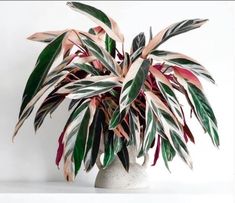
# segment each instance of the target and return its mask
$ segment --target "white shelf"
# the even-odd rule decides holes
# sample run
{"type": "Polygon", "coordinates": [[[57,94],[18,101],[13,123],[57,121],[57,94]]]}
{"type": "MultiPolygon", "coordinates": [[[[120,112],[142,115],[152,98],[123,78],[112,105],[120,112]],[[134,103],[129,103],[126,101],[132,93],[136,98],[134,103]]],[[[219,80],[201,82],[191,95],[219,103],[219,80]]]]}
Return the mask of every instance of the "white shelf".
{"type": "Polygon", "coordinates": [[[200,183],[160,182],[152,183],[149,188],[134,190],[120,190],[100,189],[87,185],[82,186],[77,183],[57,182],[0,182],[0,202],[15,203],[25,203],[32,202],[36,203],[47,202],[54,202],[58,203],[71,202],[81,202],[110,203],[129,203],[133,202],[154,203],[162,202],[167,203],[185,203],[207,203],[211,202],[216,203],[234,203],[234,188],[233,183],[218,182],[210,183],[200,183]]]}
{"type": "Polygon", "coordinates": [[[194,183],[166,182],[160,182],[150,183],[149,188],[139,189],[132,190],[132,189],[123,190],[105,189],[95,188],[91,185],[82,185],[77,182],[70,183],[66,182],[0,182],[0,193],[140,193],[145,194],[143,193],[162,194],[196,194],[194,195],[201,194],[233,194],[233,186],[232,182],[230,183],[223,182],[205,183],[194,183]]]}

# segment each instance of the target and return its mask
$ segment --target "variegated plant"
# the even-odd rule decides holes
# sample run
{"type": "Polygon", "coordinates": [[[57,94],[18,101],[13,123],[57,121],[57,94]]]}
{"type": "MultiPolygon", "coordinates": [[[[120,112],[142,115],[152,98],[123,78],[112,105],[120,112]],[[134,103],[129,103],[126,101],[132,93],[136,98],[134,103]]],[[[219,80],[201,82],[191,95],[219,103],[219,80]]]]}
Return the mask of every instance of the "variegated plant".
{"type": "Polygon", "coordinates": [[[99,152],[104,152],[103,167],[108,167],[115,157],[119,157],[124,167],[128,171],[129,165],[127,145],[135,145],[139,157],[145,155],[151,147],[155,147],[154,166],[159,158],[160,151],[167,168],[169,169],[168,164],[177,154],[192,168],[192,164],[187,146],[188,139],[194,143],[194,137],[187,125],[182,107],[175,93],[177,91],[185,96],[192,110],[205,132],[209,134],[214,145],[219,146],[219,139],[217,131],[217,122],[214,114],[205,95],[198,77],[202,77],[214,83],[213,79],[205,68],[193,59],[185,55],[168,51],[158,50],[159,46],[171,37],[198,28],[208,20],[198,19],[185,20],[171,25],[153,37],[150,30],[150,39],[147,43],[144,33],[138,34],[134,39],[129,53],[124,51],[124,39],[116,22],[101,11],[93,7],[77,2],[70,2],[66,4],[76,11],[87,16],[96,23],[97,27],[92,28],[87,32],[76,30],[50,31],[37,33],[29,37],[30,40],[48,43],[37,59],[36,65],[27,82],[23,95],[23,99],[19,115],[19,120],[16,126],[13,139],[17,133],[19,129],[31,113],[36,103],[47,92],[47,96],[37,111],[34,123],[35,131],[39,128],[48,114],[52,114],[61,103],[67,98],[71,100],[69,107],[71,114],[58,140],[59,144],[56,160],[58,167],[62,157],[64,161],[64,175],[67,180],[73,180],[84,162],[86,172],[95,165],[99,152]],[[61,63],[54,67],[54,61],[61,54],[61,63]],[[117,49],[117,42],[122,47],[121,51],[117,49]]]}

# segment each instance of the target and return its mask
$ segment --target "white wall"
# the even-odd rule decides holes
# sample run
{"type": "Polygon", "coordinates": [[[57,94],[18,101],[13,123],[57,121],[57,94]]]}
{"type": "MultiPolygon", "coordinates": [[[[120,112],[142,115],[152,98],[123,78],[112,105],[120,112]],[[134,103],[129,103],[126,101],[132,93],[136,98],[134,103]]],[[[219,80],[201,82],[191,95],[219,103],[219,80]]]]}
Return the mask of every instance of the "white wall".
{"type": "MultiPolygon", "coordinates": [[[[233,176],[234,119],[233,115],[234,109],[234,31],[235,22],[233,9],[230,2],[118,2],[87,2],[101,9],[116,20],[124,33],[128,48],[133,37],[141,31],[146,31],[147,37],[150,24],[154,33],[173,23],[184,19],[195,18],[209,18],[209,22],[201,28],[173,38],[160,47],[167,50],[184,53],[198,60],[211,72],[217,83],[216,87],[202,80],[206,92],[218,119],[221,142],[220,150],[215,149],[211,143],[208,135],[204,134],[197,122],[193,118],[190,124],[196,138],[196,145],[189,145],[194,164],[194,171],[190,170],[180,159],[176,158],[171,165],[172,174],[165,169],[163,161],[159,160],[156,167],[152,167],[149,171],[153,180],[160,181],[204,182],[213,181],[231,181],[233,176]]],[[[0,181],[15,180],[38,181],[51,180],[63,180],[62,172],[57,170],[54,162],[57,146],[57,137],[61,131],[68,115],[66,111],[68,102],[61,106],[54,115],[53,119],[48,118],[35,137],[33,127],[33,120],[34,112],[21,129],[14,144],[11,143],[11,138],[21,102],[21,98],[26,81],[34,66],[37,57],[45,44],[27,41],[26,37],[37,31],[56,30],[71,28],[86,30],[94,24],[83,16],[69,9],[64,2],[0,2],[0,43],[1,47],[0,56],[0,71],[1,75],[0,88],[0,181]]],[[[78,178],[79,183],[93,184],[96,169],[86,175],[81,171],[78,178]]]]}

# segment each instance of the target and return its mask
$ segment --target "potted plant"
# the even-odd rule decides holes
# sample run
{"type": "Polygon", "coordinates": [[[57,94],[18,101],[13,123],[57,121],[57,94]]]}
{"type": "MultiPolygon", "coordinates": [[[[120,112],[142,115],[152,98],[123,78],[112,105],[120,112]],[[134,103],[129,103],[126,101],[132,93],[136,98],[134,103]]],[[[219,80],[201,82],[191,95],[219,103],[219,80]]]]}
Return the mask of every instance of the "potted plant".
{"type": "Polygon", "coordinates": [[[44,94],[49,93],[37,111],[34,122],[35,132],[41,126],[46,116],[53,113],[66,98],[71,100],[69,107],[71,114],[58,140],[59,144],[57,152],[56,163],[58,167],[62,157],[64,161],[64,176],[69,181],[73,181],[83,163],[87,173],[96,164],[100,169],[96,179],[96,187],[119,188],[133,188],[146,186],[146,176],[145,168],[148,163],[148,150],[154,146],[155,150],[153,165],[155,165],[161,153],[165,165],[169,169],[168,162],[173,160],[176,154],[180,156],[184,162],[192,169],[192,163],[187,146],[188,140],[194,143],[194,137],[186,122],[183,109],[175,92],[177,92],[185,97],[193,113],[196,117],[204,130],[210,137],[214,146],[219,146],[219,139],[217,131],[217,122],[214,114],[205,95],[198,77],[203,77],[214,84],[214,80],[206,69],[192,58],[182,54],[158,49],[160,45],[172,37],[185,32],[198,28],[208,20],[196,19],[185,20],[171,25],[153,37],[151,29],[148,43],[143,32],[136,36],[133,40],[130,52],[124,51],[124,38],[116,22],[101,11],[91,6],[78,2],[70,2],[66,4],[73,9],[85,15],[97,23],[97,27],[92,28],[87,32],[76,30],[70,30],[43,32],[36,33],[29,37],[30,40],[43,42],[47,44],[39,56],[34,69],[27,82],[23,95],[18,122],[15,128],[13,139],[24,122],[30,115],[36,103],[44,94]],[[142,166],[136,163],[136,158],[144,156],[144,162],[142,166]],[[61,54],[61,62],[53,68],[54,61],[61,54]],[[103,160],[99,159],[103,153],[103,160]]]}

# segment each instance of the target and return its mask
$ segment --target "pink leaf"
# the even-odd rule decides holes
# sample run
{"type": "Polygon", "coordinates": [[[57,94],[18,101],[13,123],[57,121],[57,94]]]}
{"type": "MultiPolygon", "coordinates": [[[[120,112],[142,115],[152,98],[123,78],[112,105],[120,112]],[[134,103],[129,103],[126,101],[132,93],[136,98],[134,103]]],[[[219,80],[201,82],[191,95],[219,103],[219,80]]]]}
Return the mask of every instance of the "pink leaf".
{"type": "Polygon", "coordinates": [[[61,160],[64,150],[63,138],[64,138],[65,129],[64,129],[60,136],[58,140],[59,145],[57,151],[56,160],[56,164],[58,167],[59,169],[59,164],[61,160]]]}
{"type": "Polygon", "coordinates": [[[154,156],[154,160],[152,165],[153,167],[156,163],[159,157],[160,151],[160,135],[158,135],[157,145],[156,148],[154,156]]]}

